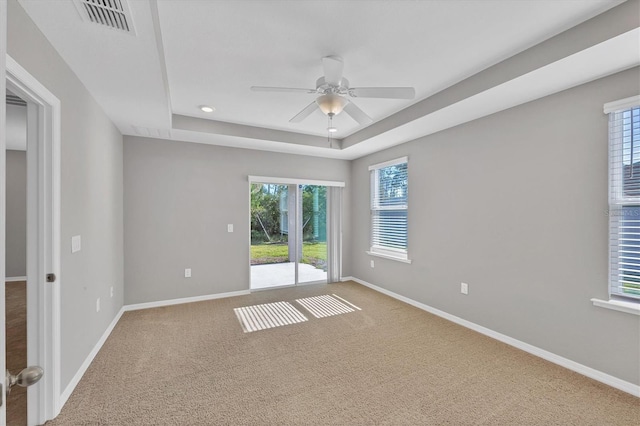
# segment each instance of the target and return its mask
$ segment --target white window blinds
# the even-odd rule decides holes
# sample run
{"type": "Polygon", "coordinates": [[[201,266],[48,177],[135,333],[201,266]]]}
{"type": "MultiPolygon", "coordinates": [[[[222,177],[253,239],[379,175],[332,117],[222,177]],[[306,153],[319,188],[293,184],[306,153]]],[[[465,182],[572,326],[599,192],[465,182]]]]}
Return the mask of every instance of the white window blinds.
{"type": "Polygon", "coordinates": [[[620,110],[609,112],[609,155],[610,161],[609,172],[610,178],[609,201],[610,244],[610,278],[609,283],[611,296],[636,299],[640,299],[640,106],[637,105],[620,110]]]}
{"type": "Polygon", "coordinates": [[[395,160],[375,165],[369,167],[371,179],[371,252],[400,259],[407,259],[408,185],[408,160],[406,156],[395,160]]]}

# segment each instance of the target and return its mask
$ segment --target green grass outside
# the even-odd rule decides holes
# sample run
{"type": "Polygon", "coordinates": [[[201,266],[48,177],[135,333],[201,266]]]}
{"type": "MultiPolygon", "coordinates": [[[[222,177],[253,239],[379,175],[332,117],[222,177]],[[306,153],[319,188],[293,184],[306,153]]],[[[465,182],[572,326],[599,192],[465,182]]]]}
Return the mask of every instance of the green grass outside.
{"type": "MultiPolygon", "coordinates": [[[[251,264],[255,265],[260,264],[281,263],[289,261],[288,248],[288,244],[259,244],[257,245],[251,245],[251,264]]],[[[310,264],[322,269],[326,269],[327,249],[325,242],[317,243],[303,242],[303,257],[301,260],[302,263],[310,264]]]]}
{"type": "Polygon", "coordinates": [[[303,263],[305,258],[311,258],[324,260],[326,263],[327,257],[327,247],[325,242],[320,243],[303,243],[303,263]]]}
{"type": "Polygon", "coordinates": [[[622,282],[622,292],[626,294],[640,295],[640,283],[632,282],[622,282]]]}
{"type": "Polygon", "coordinates": [[[288,258],[288,244],[260,244],[258,245],[251,245],[251,257],[252,261],[260,259],[273,258],[288,258]]]}

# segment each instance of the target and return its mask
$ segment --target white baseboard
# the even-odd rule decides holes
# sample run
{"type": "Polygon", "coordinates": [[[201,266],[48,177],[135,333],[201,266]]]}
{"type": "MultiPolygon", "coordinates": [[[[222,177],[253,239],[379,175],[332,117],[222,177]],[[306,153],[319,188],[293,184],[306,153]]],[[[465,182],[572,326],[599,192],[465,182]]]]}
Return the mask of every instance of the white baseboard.
{"type": "Polygon", "coordinates": [[[640,386],[623,380],[600,371],[584,365],[521,341],[487,328],[406,297],[354,277],[343,277],[341,281],[354,281],[362,285],[406,303],[453,322],[514,347],[573,371],[640,398],[640,386]]]}
{"type": "Polygon", "coordinates": [[[27,277],[25,276],[19,276],[17,277],[7,277],[5,278],[5,282],[13,282],[22,281],[26,281],[27,277]]]}
{"type": "Polygon", "coordinates": [[[144,303],[126,305],[123,307],[124,311],[131,311],[145,309],[168,306],[187,303],[197,302],[216,299],[239,296],[250,294],[250,290],[244,290],[240,291],[221,293],[191,297],[144,303]]]}
{"type": "Polygon", "coordinates": [[[113,330],[125,311],[123,306],[103,334],[83,363],[70,382],[62,393],[59,399],[59,406],[56,410],[56,413],[60,413],[60,411],[67,401],[75,388],[89,367],[103,345],[113,330]]]}

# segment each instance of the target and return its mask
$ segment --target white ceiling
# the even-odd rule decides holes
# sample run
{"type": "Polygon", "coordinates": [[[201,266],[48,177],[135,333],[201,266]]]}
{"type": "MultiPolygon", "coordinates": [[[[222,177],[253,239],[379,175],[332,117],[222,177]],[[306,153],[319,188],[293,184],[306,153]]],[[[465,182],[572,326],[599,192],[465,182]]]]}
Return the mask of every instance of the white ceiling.
{"type": "Polygon", "coordinates": [[[457,120],[478,118],[480,104],[484,115],[639,64],[638,31],[604,46],[593,45],[578,57],[561,58],[535,70],[542,77],[532,78],[529,71],[482,91],[482,102],[465,100],[438,111],[417,114],[434,94],[447,88],[621,3],[617,0],[425,1],[237,1],[143,0],[129,1],[137,35],[129,35],[83,21],[71,0],[51,2],[20,0],[24,8],[124,134],[153,136],[179,140],[341,158],[353,158],[445,128],[457,120]],[[258,93],[249,91],[251,85],[315,88],[315,80],[322,75],[321,57],[336,54],[345,60],[344,74],[352,86],[415,86],[416,100],[358,99],[353,101],[374,119],[374,124],[365,129],[343,113],[333,121],[339,130],[333,150],[326,142],[327,119],[318,111],[298,125],[288,121],[315,98],[311,95],[295,93],[258,93]],[[204,114],[197,107],[204,104],[216,107],[214,114],[204,114]],[[615,63],[603,64],[605,56],[615,63]]]}

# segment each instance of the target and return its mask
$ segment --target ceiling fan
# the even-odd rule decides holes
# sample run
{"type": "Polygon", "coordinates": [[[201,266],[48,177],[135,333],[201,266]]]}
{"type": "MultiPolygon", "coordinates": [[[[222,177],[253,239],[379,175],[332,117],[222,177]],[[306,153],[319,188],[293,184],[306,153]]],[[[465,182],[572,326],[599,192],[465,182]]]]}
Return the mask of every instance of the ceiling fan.
{"type": "MultiPolygon", "coordinates": [[[[412,87],[367,87],[351,88],[347,79],[343,77],[343,62],[342,58],[335,56],[322,57],[322,63],[325,75],[317,79],[315,89],[276,87],[252,86],[251,91],[282,92],[295,92],[320,95],[310,104],[288,121],[292,123],[298,123],[302,121],[319,108],[330,120],[336,115],[343,111],[360,124],[369,124],[374,120],[346,97],[359,98],[414,99],[416,90],[412,87]]],[[[331,126],[328,131],[336,131],[331,126]]]]}

